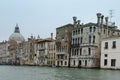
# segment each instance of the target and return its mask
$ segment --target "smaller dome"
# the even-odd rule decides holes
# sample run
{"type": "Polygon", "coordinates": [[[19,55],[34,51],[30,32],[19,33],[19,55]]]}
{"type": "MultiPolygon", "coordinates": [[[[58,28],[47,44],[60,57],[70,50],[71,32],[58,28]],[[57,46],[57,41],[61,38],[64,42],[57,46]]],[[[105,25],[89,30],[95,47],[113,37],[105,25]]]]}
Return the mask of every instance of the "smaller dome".
{"type": "Polygon", "coordinates": [[[14,33],[11,34],[9,38],[9,40],[14,40],[18,42],[24,42],[25,40],[23,36],[22,35],[21,33],[20,35],[20,31],[17,23],[15,29],[14,33]]]}

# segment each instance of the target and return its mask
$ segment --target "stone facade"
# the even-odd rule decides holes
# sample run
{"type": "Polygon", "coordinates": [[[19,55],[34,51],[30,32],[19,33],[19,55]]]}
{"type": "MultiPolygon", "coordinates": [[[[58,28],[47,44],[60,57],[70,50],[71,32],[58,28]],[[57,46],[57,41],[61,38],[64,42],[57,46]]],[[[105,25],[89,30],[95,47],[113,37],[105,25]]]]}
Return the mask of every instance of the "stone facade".
{"type": "Polygon", "coordinates": [[[120,35],[116,36],[112,36],[107,38],[105,38],[102,40],[101,51],[101,68],[112,69],[120,69],[120,35]]]}
{"type": "Polygon", "coordinates": [[[70,60],[69,56],[70,57],[71,40],[71,38],[73,26],[72,24],[69,24],[56,28],[56,61],[55,65],[58,66],[64,66],[68,67],[70,62],[69,58],[70,60]]]}
{"type": "Polygon", "coordinates": [[[48,59],[49,47],[49,43],[53,41],[53,40],[52,36],[51,38],[41,39],[36,39],[35,44],[35,51],[34,64],[37,65],[45,66],[48,65],[48,59]]]}
{"type": "Polygon", "coordinates": [[[16,41],[12,40],[11,40],[7,43],[9,43],[8,49],[10,56],[9,60],[10,64],[12,64],[16,65],[17,63],[17,45],[18,45],[16,41]]]}
{"type": "Polygon", "coordinates": [[[80,24],[80,20],[78,20],[78,22],[76,17],[73,17],[74,24],[74,28],[72,34],[72,43],[71,54],[71,58],[70,63],[71,61],[71,67],[90,67],[88,68],[100,67],[100,62],[101,46],[101,42],[102,38],[104,38],[115,34],[119,34],[120,32],[115,25],[109,25],[108,22],[108,17],[105,17],[106,23],[107,24],[103,24],[104,22],[104,16],[100,14],[102,13],[97,13],[97,23],[90,23],[84,24],[80,24]]]}
{"type": "Polygon", "coordinates": [[[48,66],[55,66],[56,54],[56,49],[55,40],[53,41],[48,43],[48,49],[49,47],[48,52],[48,58],[47,62],[48,66]]]}
{"type": "Polygon", "coordinates": [[[10,55],[8,51],[8,47],[9,45],[7,41],[2,41],[4,42],[0,42],[0,64],[9,64],[9,57],[10,55]]]}

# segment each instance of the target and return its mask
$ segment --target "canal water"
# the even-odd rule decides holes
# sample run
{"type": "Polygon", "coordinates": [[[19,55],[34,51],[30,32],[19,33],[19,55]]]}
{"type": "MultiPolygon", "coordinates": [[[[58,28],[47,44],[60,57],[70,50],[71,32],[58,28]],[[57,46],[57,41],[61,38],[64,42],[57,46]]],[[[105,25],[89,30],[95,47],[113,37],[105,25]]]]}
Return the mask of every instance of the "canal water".
{"type": "Polygon", "coordinates": [[[31,66],[1,66],[0,64],[0,80],[120,80],[120,70],[107,70],[91,69],[86,69],[70,68],[57,68],[47,67],[31,66]]]}

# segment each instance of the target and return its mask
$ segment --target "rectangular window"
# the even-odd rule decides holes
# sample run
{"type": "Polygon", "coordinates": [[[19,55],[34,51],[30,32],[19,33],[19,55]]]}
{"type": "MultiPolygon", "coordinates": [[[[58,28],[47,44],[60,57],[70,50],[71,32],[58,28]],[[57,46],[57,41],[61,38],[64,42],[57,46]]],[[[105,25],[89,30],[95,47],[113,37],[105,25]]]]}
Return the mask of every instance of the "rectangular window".
{"type": "Polygon", "coordinates": [[[80,29],[78,29],[78,34],[80,34],[80,29]]]}
{"type": "Polygon", "coordinates": [[[82,48],[80,48],[80,55],[82,55],[82,48]]]}
{"type": "Polygon", "coordinates": [[[61,59],[63,59],[63,55],[61,55],[61,59]]]}
{"type": "Polygon", "coordinates": [[[104,59],[104,66],[107,66],[107,59],[104,59]]]}
{"type": "Polygon", "coordinates": [[[116,62],[116,59],[111,59],[111,66],[115,66],[116,62]]]}
{"type": "Polygon", "coordinates": [[[93,36],[93,43],[95,43],[95,36],[93,36]]]}
{"type": "Polygon", "coordinates": [[[91,36],[89,36],[89,43],[91,43],[91,36]]]}
{"type": "Polygon", "coordinates": [[[103,48],[108,49],[108,42],[105,42],[105,47],[103,48]]]}
{"type": "Polygon", "coordinates": [[[83,34],[83,27],[81,30],[81,34],[83,34]]]}
{"type": "Polygon", "coordinates": [[[76,36],[77,34],[77,29],[76,31],[76,36]]]}
{"type": "Polygon", "coordinates": [[[83,40],[83,39],[81,36],[81,44],[83,40]]]}
{"type": "Polygon", "coordinates": [[[105,35],[106,31],[104,28],[104,33],[105,35]]]}
{"type": "Polygon", "coordinates": [[[104,57],[108,57],[108,55],[106,54],[104,54],[104,57]]]}
{"type": "Polygon", "coordinates": [[[91,55],[91,48],[88,48],[88,55],[91,55]]]}
{"type": "Polygon", "coordinates": [[[113,41],[113,45],[112,48],[116,48],[116,41],[113,41]]]}
{"type": "Polygon", "coordinates": [[[78,38],[78,45],[80,41],[80,38],[78,38]]]}

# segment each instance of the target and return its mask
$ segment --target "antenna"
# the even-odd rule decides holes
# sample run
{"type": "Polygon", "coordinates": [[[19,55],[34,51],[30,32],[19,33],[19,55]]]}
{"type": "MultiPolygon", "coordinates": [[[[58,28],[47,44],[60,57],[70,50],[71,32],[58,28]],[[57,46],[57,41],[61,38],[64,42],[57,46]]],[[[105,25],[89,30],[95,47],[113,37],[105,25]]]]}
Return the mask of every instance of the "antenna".
{"type": "Polygon", "coordinates": [[[110,19],[110,23],[113,17],[113,11],[115,10],[111,9],[113,10],[109,10],[110,19]]]}

